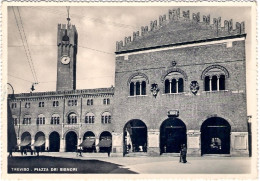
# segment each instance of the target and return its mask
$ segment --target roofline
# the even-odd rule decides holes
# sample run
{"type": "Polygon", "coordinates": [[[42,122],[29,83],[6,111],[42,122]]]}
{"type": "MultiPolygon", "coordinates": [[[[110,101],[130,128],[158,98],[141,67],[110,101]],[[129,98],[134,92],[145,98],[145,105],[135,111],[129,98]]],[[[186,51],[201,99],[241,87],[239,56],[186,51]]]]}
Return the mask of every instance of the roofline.
{"type": "Polygon", "coordinates": [[[157,49],[162,48],[166,48],[179,46],[193,44],[209,42],[214,41],[223,40],[239,38],[245,37],[246,39],[246,34],[241,34],[237,35],[221,37],[214,38],[201,40],[187,42],[175,43],[164,45],[149,47],[142,48],[129,50],[122,51],[118,51],[114,53],[117,55],[119,55],[124,54],[137,52],[141,51],[145,51],[157,49]]]}

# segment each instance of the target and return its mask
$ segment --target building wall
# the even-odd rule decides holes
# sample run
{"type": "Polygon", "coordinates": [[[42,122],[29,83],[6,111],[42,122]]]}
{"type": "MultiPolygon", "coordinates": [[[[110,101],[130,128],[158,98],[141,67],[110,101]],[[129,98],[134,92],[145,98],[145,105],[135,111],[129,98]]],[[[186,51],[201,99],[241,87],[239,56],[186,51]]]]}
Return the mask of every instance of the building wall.
{"type": "MultiPolygon", "coordinates": [[[[13,115],[18,116],[18,125],[15,125],[16,134],[18,138],[18,142],[21,141],[21,135],[25,132],[29,132],[33,141],[34,141],[35,135],[39,132],[43,132],[47,141],[50,134],[54,131],[59,132],[60,138],[64,139],[66,135],[69,131],[74,131],[77,135],[79,140],[78,145],[82,142],[84,134],[88,131],[92,131],[95,135],[96,139],[96,144],[98,144],[98,141],[102,132],[107,131],[112,134],[112,128],[114,124],[113,117],[113,88],[109,88],[107,93],[102,93],[98,94],[99,90],[95,91],[98,93],[88,95],[84,94],[74,95],[68,95],[60,94],[52,96],[40,96],[32,98],[32,95],[26,98],[22,95],[15,95],[16,99],[9,102],[10,106],[14,103],[16,103],[16,108],[11,109],[13,115]],[[101,124],[101,114],[108,111],[111,115],[112,119],[110,124],[101,124]],[[68,124],[68,115],[72,112],[77,113],[77,124],[68,124]],[[95,117],[95,122],[91,124],[89,123],[85,123],[85,115],[89,112],[93,113],[95,117]],[[60,124],[55,125],[51,123],[51,118],[53,114],[59,114],[60,118],[60,124]],[[42,113],[45,117],[45,124],[39,125],[36,124],[37,116],[42,113]],[[23,125],[23,119],[25,115],[31,115],[31,125],[23,125]],[[77,100],[78,103],[77,106],[68,106],[68,100],[77,100]],[[109,99],[111,104],[104,105],[103,102],[104,99],[109,99]],[[87,105],[87,99],[93,99],[93,105],[87,105]],[[53,101],[59,101],[59,106],[55,107],[53,105],[53,101]],[[30,101],[30,108],[25,108],[25,103],[30,101]],[[44,102],[44,107],[39,107],[39,102],[44,102]],[[19,116],[20,118],[20,125],[19,122],[19,116]]],[[[64,151],[64,145],[61,151],[64,151]]]]}
{"type": "MultiPolygon", "coordinates": [[[[114,103],[115,101],[114,117],[116,124],[116,132],[121,133],[118,137],[122,136],[123,128],[128,121],[134,119],[140,119],[146,124],[148,131],[153,132],[156,130],[157,134],[163,121],[168,118],[167,112],[170,110],[179,110],[179,118],[186,124],[187,130],[196,130],[200,135],[200,129],[203,122],[210,117],[221,117],[228,121],[231,126],[231,132],[247,132],[246,97],[245,66],[245,40],[240,41],[233,41],[232,47],[227,47],[227,43],[215,43],[210,45],[181,48],[170,50],[160,51],[145,53],[128,54],[128,56],[122,56],[118,55],[116,59],[115,92],[114,103]],[[204,82],[201,78],[203,71],[211,65],[219,65],[225,67],[229,73],[229,78],[226,78],[226,91],[204,92],[204,82]],[[187,80],[184,81],[184,92],[177,94],[164,94],[164,81],[161,79],[166,75],[168,70],[173,70],[176,68],[183,70],[187,76],[187,80]],[[130,96],[129,91],[128,79],[135,73],[143,73],[148,77],[149,81],[146,89],[147,95],[143,96],[130,96]],[[189,86],[192,81],[198,81],[200,88],[196,95],[192,94],[189,86]],[[157,83],[160,90],[156,98],[151,95],[150,88],[153,83],[157,83]],[[172,67],[172,61],[177,61],[176,67],[172,67]]],[[[149,132],[148,134],[148,143],[149,141],[149,132]]]]}

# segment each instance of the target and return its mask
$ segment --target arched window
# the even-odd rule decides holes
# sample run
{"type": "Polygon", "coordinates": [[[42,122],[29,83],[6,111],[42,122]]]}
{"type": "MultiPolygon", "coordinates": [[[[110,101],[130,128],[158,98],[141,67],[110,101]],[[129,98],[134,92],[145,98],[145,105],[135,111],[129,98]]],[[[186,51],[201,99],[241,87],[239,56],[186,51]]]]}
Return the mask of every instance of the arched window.
{"type": "Polygon", "coordinates": [[[112,120],[111,115],[109,112],[104,112],[101,116],[101,123],[104,124],[110,124],[111,122],[111,118],[112,120]]]}
{"type": "Polygon", "coordinates": [[[219,82],[219,90],[225,90],[225,76],[224,75],[220,75],[219,82]]]}
{"type": "Polygon", "coordinates": [[[217,76],[213,75],[215,76],[212,76],[212,91],[216,91],[218,88],[217,87],[217,83],[218,79],[217,76]]]}
{"type": "Polygon", "coordinates": [[[177,72],[171,72],[166,76],[165,77],[165,82],[164,80],[165,86],[165,92],[166,94],[173,93],[180,93],[184,92],[184,82],[183,75],[181,73],[177,72]]]}
{"type": "Polygon", "coordinates": [[[210,91],[210,85],[209,87],[210,83],[210,79],[209,76],[206,76],[204,81],[205,91],[210,91]]]}
{"type": "Polygon", "coordinates": [[[72,114],[71,112],[68,116],[68,122],[66,123],[71,124],[77,124],[77,115],[76,114],[72,112],[72,114]]]}
{"type": "Polygon", "coordinates": [[[53,114],[51,118],[51,124],[59,124],[60,122],[60,116],[57,114],[53,114]]]}
{"type": "Polygon", "coordinates": [[[148,81],[146,76],[144,75],[139,75],[139,74],[131,78],[129,85],[129,92],[130,96],[141,95],[146,95],[146,91],[147,83],[148,81]]]}
{"type": "Polygon", "coordinates": [[[87,113],[85,117],[85,123],[89,124],[93,124],[95,120],[95,117],[93,113],[87,113]]]}
{"type": "Polygon", "coordinates": [[[41,115],[38,115],[36,122],[37,125],[45,124],[45,116],[43,114],[39,114],[41,115]]]}
{"type": "Polygon", "coordinates": [[[28,125],[31,124],[31,116],[29,115],[25,115],[23,119],[23,123],[24,125],[28,125]]]}
{"type": "Polygon", "coordinates": [[[204,90],[207,91],[213,91],[226,90],[226,79],[229,75],[228,71],[223,67],[218,65],[212,65],[214,66],[210,66],[204,70],[201,77],[204,79],[204,90]]]}
{"type": "Polygon", "coordinates": [[[144,81],[142,81],[141,90],[142,92],[141,93],[142,95],[146,95],[146,82],[144,81]]]}
{"type": "Polygon", "coordinates": [[[179,78],[178,83],[178,92],[184,92],[183,87],[183,78],[179,78]]]}
{"type": "Polygon", "coordinates": [[[170,82],[167,78],[165,81],[165,91],[166,95],[168,93],[170,93],[170,82]]]}
{"type": "Polygon", "coordinates": [[[136,95],[140,95],[140,90],[141,86],[140,88],[140,82],[136,82],[136,95]]]}
{"type": "Polygon", "coordinates": [[[134,96],[135,91],[134,90],[134,82],[131,82],[130,85],[130,96],[134,96]]]}

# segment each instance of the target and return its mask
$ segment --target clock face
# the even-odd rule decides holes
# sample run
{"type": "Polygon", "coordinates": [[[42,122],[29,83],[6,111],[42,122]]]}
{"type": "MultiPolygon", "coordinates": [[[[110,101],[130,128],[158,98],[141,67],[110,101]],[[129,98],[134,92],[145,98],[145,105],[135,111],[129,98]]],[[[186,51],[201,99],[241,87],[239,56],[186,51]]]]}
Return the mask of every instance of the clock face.
{"type": "Polygon", "coordinates": [[[63,56],[61,59],[61,63],[66,64],[70,63],[70,57],[66,56],[63,56]]]}

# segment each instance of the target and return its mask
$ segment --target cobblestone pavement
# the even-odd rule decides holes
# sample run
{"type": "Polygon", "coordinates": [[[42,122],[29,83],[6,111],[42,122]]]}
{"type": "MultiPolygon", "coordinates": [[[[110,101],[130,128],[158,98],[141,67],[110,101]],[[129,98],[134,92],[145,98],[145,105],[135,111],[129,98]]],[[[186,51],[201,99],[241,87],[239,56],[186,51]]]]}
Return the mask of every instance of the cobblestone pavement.
{"type": "MultiPolygon", "coordinates": [[[[250,174],[251,170],[251,158],[247,157],[212,157],[187,157],[188,162],[185,164],[179,162],[179,157],[107,157],[107,154],[93,153],[83,153],[82,157],[77,156],[76,153],[49,153],[45,152],[40,155],[57,157],[78,159],[85,160],[96,160],[122,165],[121,168],[125,168],[137,173],[146,174],[250,174]]],[[[16,153],[14,155],[22,156],[16,153]]]]}

